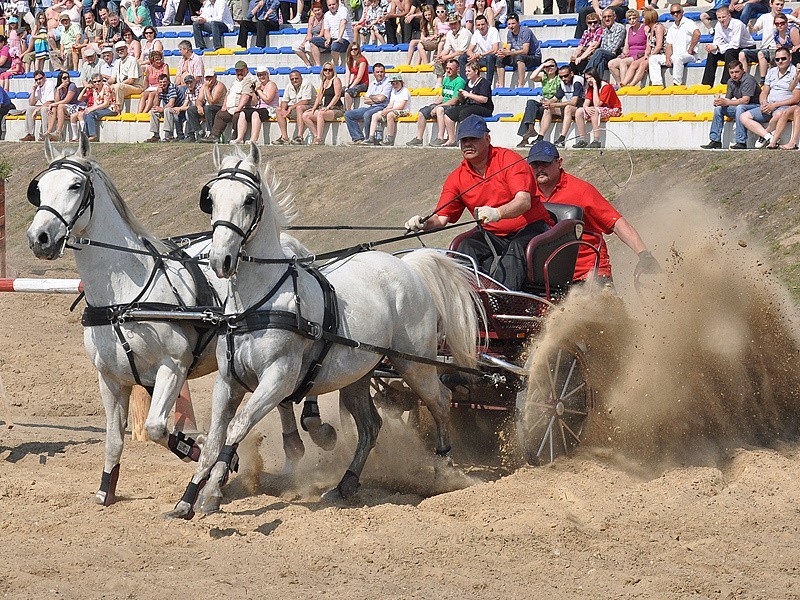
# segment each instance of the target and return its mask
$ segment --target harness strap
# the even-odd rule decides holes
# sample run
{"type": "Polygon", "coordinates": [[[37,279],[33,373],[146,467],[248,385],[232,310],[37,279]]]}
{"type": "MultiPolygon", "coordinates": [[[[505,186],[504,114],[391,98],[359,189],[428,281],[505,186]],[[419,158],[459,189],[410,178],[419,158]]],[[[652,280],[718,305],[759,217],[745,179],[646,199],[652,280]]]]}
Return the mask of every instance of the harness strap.
{"type": "Polygon", "coordinates": [[[131,347],[124,335],[118,322],[114,322],[112,325],[115,332],[125,353],[129,363],[134,380],[137,385],[144,387],[135,363],[135,357],[131,347]]]}

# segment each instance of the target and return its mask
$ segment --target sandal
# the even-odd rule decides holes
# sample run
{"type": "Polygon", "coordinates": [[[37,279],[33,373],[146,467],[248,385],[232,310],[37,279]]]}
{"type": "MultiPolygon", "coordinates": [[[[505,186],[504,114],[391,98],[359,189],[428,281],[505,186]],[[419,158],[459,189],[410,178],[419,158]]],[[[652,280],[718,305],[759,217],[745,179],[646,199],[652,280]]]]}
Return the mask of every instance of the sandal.
{"type": "Polygon", "coordinates": [[[291,144],[298,145],[302,145],[304,144],[303,139],[299,137],[296,137],[291,140],[291,144]]]}
{"type": "Polygon", "coordinates": [[[778,147],[782,150],[798,150],[798,146],[794,145],[795,146],[790,146],[787,144],[783,144],[785,145],[781,145],[778,147]]]}
{"type": "Polygon", "coordinates": [[[313,142],[312,140],[312,145],[324,145],[324,144],[323,140],[318,138],[314,138],[313,142]]]}

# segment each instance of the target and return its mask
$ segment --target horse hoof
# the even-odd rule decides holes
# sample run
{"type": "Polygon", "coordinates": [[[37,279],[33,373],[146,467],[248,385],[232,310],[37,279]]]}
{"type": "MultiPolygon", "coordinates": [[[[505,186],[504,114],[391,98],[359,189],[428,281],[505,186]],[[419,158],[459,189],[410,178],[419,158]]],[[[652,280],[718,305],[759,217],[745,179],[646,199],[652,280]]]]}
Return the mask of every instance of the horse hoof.
{"type": "Polygon", "coordinates": [[[205,497],[201,500],[199,508],[199,512],[207,515],[212,514],[219,511],[220,509],[222,499],[222,495],[221,494],[217,495],[210,495],[205,497]]]}
{"type": "Polygon", "coordinates": [[[304,444],[299,434],[296,430],[291,433],[283,435],[283,447],[287,461],[287,465],[291,463],[293,465],[299,462],[300,459],[304,456],[305,450],[304,444]]]}
{"type": "Polygon", "coordinates": [[[316,428],[309,428],[308,433],[314,443],[319,447],[326,451],[330,451],[334,449],[337,439],[337,434],[335,429],[328,423],[325,423],[316,428]]]}
{"type": "Polygon", "coordinates": [[[321,500],[326,503],[333,504],[337,504],[343,501],[343,499],[338,489],[339,488],[333,488],[321,494],[321,500]]]}
{"type": "Polygon", "coordinates": [[[99,491],[95,493],[94,499],[95,503],[102,506],[110,506],[116,502],[116,496],[112,494],[105,492],[99,491]]]}
{"type": "Polygon", "coordinates": [[[322,501],[334,503],[348,499],[356,493],[360,486],[359,477],[348,469],[337,487],[322,494],[322,501]]]}
{"type": "Polygon", "coordinates": [[[191,505],[188,502],[180,501],[174,509],[164,514],[162,518],[169,520],[178,520],[176,519],[190,520],[195,515],[191,505]]]}

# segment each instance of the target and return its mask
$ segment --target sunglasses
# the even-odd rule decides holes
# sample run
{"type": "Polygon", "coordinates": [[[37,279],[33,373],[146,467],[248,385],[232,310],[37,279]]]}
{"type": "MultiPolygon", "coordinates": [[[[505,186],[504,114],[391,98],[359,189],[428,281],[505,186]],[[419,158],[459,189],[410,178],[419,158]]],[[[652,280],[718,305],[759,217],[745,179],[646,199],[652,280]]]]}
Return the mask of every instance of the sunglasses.
{"type": "Polygon", "coordinates": [[[670,14],[675,15],[681,14],[684,12],[681,10],[677,11],[670,11],[670,14]]]}
{"type": "Polygon", "coordinates": [[[154,31],[145,31],[144,34],[147,35],[155,35],[156,32],[154,31]]]}
{"type": "Polygon", "coordinates": [[[37,77],[33,79],[37,82],[45,81],[44,80],[46,79],[43,77],[37,77]]]}
{"type": "Polygon", "coordinates": [[[563,80],[571,78],[570,77],[570,75],[559,75],[559,78],[563,80]]]}
{"type": "Polygon", "coordinates": [[[785,62],[791,60],[787,57],[776,57],[775,60],[777,62],[785,62]]]}
{"type": "Polygon", "coordinates": [[[587,25],[590,26],[595,26],[599,24],[599,21],[587,21],[587,25]]]}
{"type": "Polygon", "coordinates": [[[774,24],[777,26],[782,25],[786,25],[787,23],[787,21],[774,21],[774,24]]]}
{"type": "Polygon", "coordinates": [[[331,68],[323,68],[322,71],[325,72],[331,72],[334,70],[331,68]]]}

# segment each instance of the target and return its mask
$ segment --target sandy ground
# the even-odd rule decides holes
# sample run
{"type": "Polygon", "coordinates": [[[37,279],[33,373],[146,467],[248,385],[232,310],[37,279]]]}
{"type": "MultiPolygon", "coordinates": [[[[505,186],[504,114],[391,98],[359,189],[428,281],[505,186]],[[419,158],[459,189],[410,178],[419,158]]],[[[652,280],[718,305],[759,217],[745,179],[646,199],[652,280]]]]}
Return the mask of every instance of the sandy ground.
{"type": "MultiPolygon", "coordinates": [[[[619,276],[624,303],[573,298],[555,315],[542,344],[577,335],[590,339],[591,370],[605,416],[590,426],[589,439],[574,455],[545,468],[516,467],[512,456],[473,462],[458,448],[453,472],[435,479],[429,451],[409,429],[387,422],[354,501],[337,507],[321,503],[318,495],[337,482],[350,457],[346,436],[333,453],[322,453],[306,440],[307,454],[294,476],[283,475],[277,416],[269,415],[243,455],[243,471],[229,484],[221,512],[186,523],[161,519],[181,495],[193,469],[154,444],[126,441],[116,506],[101,508],[91,502],[100,480],[105,425],[94,373],[84,352],[78,313],[68,313],[71,297],[0,296],[0,368],[16,427],[0,429],[0,537],[3,549],[0,594],[9,598],[138,598],[156,594],[181,597],[504,598],[800,598],[797,497],[800,492],[797,308],[770,276],[758,247],[712,209],[677,193],[650,203],[640,184],[627,205],[668,272],[636,296],[627,276],[619,276]],[[264,463],[249,461],[256,449],[264,463]]],[[[19,203],[12,254],[16,272],[67,276],[70,269],[26,259],[21,225],[31,214],[19,203]]],[[[199,423],[206,426],[212,376],[192,383],[199,423]]],[[[409,211],[386,204],[375,219],[389,225],[409,211]]],[[[611,254],[621,273],[630,271],[630,257],[614,246],[611,254]]],[[[335,398],[322,403],[325,418],[338,425],[335,398]]]]}

